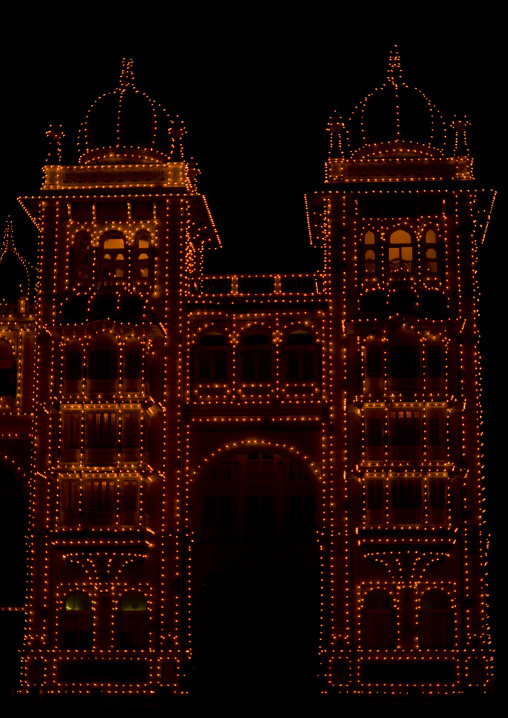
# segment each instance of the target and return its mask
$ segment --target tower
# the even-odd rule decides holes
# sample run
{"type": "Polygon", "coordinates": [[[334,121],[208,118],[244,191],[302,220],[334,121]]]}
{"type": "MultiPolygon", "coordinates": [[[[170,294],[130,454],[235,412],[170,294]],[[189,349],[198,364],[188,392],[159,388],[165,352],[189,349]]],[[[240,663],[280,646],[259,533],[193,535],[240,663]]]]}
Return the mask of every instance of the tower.
{"type": "Polygon", "coordinates": [[[20,200],[41,234],[41,274],[37,308],[37,354],[33,371],[36,399],[32,472],[28,613],[21,684],[25,691],[35,686],[48,693],[85,692],[107,686],[107,692],[152,693],[156,685],[175,689],[180,661],[178,595],[173,586],[179,575],[177,477],[180,473],[181,447],[173,438],[179,436],[181,417],[181,349],[178,339],[183,322],[182,301],[199,270],[203,244],[218,242],[205,200],[193,189],[191,168],[181,157],[182,124],[135,87],[131,61],[124,61],[118,89],[101,97],[91,106],[81,130],[79,165],[61,165],[61,131],[49,132],[50,152],[40,196],[20,200]]]}
{"type": "Polygon", "coordinates": [[[448,127],[425,95],[404,83],[397,51],[390,54],[387,81],[358,105],[346,123],[335,117],[330,123],[331,147],[326,169],[325,190],[308,199],[313,238],[322,243],[330,302],[332,401],[331,433],[335,468],[330,482],[335,497],[330,505],[330,667],[332,684],[347,692],[406,693],[410,684],[420,690],[449,693],[488,683],[490,671],[485,606],[485,538],[482,534],[479,383],[476,274],[479,246],[484,238],[494,194],[475,185],[465,138],[466,122],[456,120],[448,127]]]}

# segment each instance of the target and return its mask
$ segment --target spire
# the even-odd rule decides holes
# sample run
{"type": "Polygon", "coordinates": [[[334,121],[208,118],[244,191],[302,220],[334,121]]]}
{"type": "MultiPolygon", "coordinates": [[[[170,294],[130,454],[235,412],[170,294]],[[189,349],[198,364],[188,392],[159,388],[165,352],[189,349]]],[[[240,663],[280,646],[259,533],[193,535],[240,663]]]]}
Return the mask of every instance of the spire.
{"type": "Polygon", "coordinates": [[[120,76],[119,88],[123,89],[129,86],[135,87],[134,86],[133,63],[133,59],[122,58],[122,68],[120,76]]]}
{"type": "Polygon", "coordinates": [[[400,57],[397,46],[394,46],[393,50],[390,51],[388,63],[388,67],[387,78],[390,83],[395,87],[402,83],[402,77],[400,57]]]}
{"type": "Polygon", "coordinates": [[[330,158],[335,157],[340,158],[344,157],[343,138],[344,140],[345,125],[341,117],[340,118],[335,110],[328,124],[327,128],[330,133],[330,151],[329,156],[330,158]]]}
{"type": "Polygon", "coordinates": [[[62,164],[62,145],[65,135],[61,126],[51,125],[46,133],[48,141],[48,155],[46,160],[46,164],[62,164]]]}
{"type": "Polygon", "coordinates": [[[30,280],[29,273],[26,261],[21,258],[15,246],[13,234],[13,225],[11,217],[8,216],[5,227],[3,248],[0,251],[0,303],[4,302],[17,304],[22,299],[26,299],[29,293],[30,280]]]}
{"type": "Polygon", "coordinates": [[[13,237],[13,226],[11,217],[9,215],[6,220],[4,232],[4,241],[2,249],[0,256],[1,257],[8,251],[15,251],[13,237]]]}

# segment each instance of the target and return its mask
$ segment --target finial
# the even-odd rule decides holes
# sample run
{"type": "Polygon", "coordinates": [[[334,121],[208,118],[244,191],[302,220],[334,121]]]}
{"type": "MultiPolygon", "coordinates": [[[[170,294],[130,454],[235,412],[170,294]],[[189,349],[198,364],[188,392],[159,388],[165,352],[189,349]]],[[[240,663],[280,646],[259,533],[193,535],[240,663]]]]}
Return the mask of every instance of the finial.
{"type": "Polygon", "coordinates": [[[467,140],[466,136],[467,128],[471,125],[465,116],[464,118],[460,119],[455,118],[451,125],[455,131],[455,140],[454,153],[456,157],[469,157],[469,151],[467,145],[467,140]]]}
{"type": "Polygon", "coordinates": [[[134,85],[133,64],[133,59],[123,58],[122,61],[122,68],[120,78],[120,87],[124,88],[130,85],[132,86],[134,85]]]}
{"type": "Polygon", "coordinates": [[[197,191],[197,176],[201,173],[197,164],[192,157],[187,164],[187,176],[192,188],[197,191]]]}
{"type": "Polygon", "coordinates": [[[46,164],[61,164],[62,160],[62,142],[65,136],[61,125],[51,125],[46,133],[49,144],[48,151],[48,155],[46,160],[46,164]]]}
{"type": "Polygon", "coordinates": [[[401,66],[400,57],[397,46],[395,44],[394,49],[390,51],[388,65],[388,71],[387,76],[388,80],[392,85],[396,87],[402,81],[401,66]]]}
{"type": "Polygon", "coordinates": [[[343,135],[345,128],[345,124],[335,111],[328,125],[328,130],[330,133],[330,158],[342,158],[344,154],[342,143],[343,135]]]}
{"type": "Polygon", "coordinates": [[[171,161],[183,161],[184,157],[183,146],[183,137],[186,133],[185,127],[182,120],[177,116],[171,122],[169,130],[170,140],[171,145],[170,150],[171,161]]]}

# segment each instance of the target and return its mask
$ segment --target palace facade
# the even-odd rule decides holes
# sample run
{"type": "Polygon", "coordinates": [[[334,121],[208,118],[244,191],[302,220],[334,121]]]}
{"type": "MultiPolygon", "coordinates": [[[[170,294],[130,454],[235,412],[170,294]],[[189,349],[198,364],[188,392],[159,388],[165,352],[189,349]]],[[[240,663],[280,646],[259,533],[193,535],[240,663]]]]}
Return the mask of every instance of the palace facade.
{"type": "Polygon", "coordinates": [[[4,295],[0,324],[1,490],[5,505],[14,506],[3,543],[13,578],[1,615],[26,616],[19,691],[48,694],[180,694],[198,683],[215,687],[279,685],[288,690],[318,678],[318,689],[350,694],[462,693],[487,687],[492,678],[485,593],[485,537],[483,529],[476,272],[478,249],[487,227],[494,194],[474,182],[463,122],[446,123],[426,96],[403,82],[398,53],[391,54],[386,81],[357,106],[348,120],[332,117],[323,189],[306,197],[310,241],[322,252],[321,270],[302,274],[205,275],[202,255],[220,243],[205,197],[197,191],[194,169],[181,152],[182,126],[135,86],[131,61],[124,62],[119,86],[93,103],[81,128],[78,165],[63,164],[61,131],[49,131],[50,151],[39,196],[19,199],[41,235],[36,302],[30,304],[29,271],[15,249],[9,224],[0,265],[4,295]],[[26,600],[19,575],[23,495],[28,496],[26,600]]]}

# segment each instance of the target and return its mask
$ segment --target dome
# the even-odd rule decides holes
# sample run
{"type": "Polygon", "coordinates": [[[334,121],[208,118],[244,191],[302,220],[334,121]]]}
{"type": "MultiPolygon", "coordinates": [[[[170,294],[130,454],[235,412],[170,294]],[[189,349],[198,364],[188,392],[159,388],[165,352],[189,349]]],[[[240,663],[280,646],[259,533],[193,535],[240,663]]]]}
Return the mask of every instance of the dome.
{"type": "Polygon", "coordinates": [[[19,300],[20,296],[28,297],[29,287],[29,274],[26,267],[17,252],[14,246],[12,236],[12,222],[8,220],[6,226],[4,237],[4,245],[1,252],[0,259],[0,301],[4,301],[10,303],[15,303],[19,300]]]}
{"type": "Polygon", "coordinates": [[[437,156],[442,154],[445,141],[445,127],[439,112],[422,92],[403,83],[399,55],[396,49],[390,53],[387,80],[381,87],[370,94],[355,108],[347,125],[350,149],[352,157],[379,156],[437,156]]]}
{"type": "Polygon", "coordinates": [[[114,90],[99,97],[90,108],[81,129],[80,142],[80,162],[87,164],[92,163],[147,163],[168,161],[172,152],[171,136],[172,122],[165,110],[145,94],[135,89],[132,60],[124,59],[118,87],[114,90]]]}

